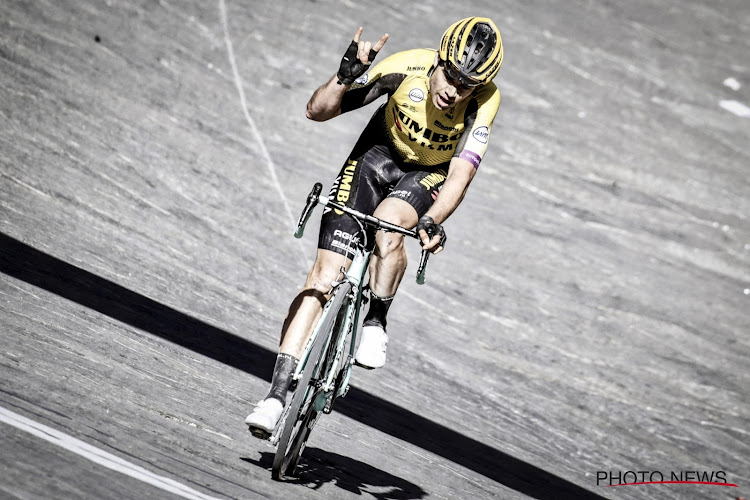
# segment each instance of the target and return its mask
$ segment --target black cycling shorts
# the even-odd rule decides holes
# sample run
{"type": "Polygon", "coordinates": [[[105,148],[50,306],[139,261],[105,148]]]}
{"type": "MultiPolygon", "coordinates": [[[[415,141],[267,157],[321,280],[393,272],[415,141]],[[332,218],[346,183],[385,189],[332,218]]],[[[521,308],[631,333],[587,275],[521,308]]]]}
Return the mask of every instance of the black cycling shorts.
{"type": "MultiPolygon", "coordinates": [[[[343,167],[331,188],[329,196],[340,203],[369,215],[373,214],[378,205],[386,198],[390,197],[402,199],[412,205],[420,218],[427,211],[437,197],[447,175],[448,164],[426,167],[394,161],[392,153],[385,144],[368,144],[363,149],[361,140],[343,167]]],[[[326,208],[323,215],[319,237],[318,248],[330,250],[352,258],[354,254],[350,247],[350,239],[360,233],[360,226],[351,216],[326,208]]],[[[375,231],[368,227],[367,236],[368,248],[374,248],[375,238],[375,231]]]]}

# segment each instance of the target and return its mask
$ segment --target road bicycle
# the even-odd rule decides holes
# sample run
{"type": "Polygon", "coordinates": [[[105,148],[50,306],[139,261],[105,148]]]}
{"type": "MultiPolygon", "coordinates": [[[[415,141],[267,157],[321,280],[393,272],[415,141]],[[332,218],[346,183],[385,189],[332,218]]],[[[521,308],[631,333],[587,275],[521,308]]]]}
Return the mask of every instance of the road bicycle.
{"type": "MultiPolygon", "coordinates": [[[[322,314],[307,343],[294,374],[292,384],[295,388],[290,402],[286,407],[276,430],[268,439],[278,447],[273,460],[272,475],[277,481],[293,475],[311,432],[319,417],[332,411],[334,402],[347,394],[353,365],[360,313],[366,299],[363,293],[365,276],[373,250],[368,250],[366,227],[393,232],[419,239],[415,230],[403,228],[339,204],[321,194],[322,184],[316,183],[308,196],[306,205],[299,219],[294,237],[300,238],[315,206],[319,204],[350,216],[360,225],[359,234],[351,236],[350,243],[354,256],[348,270],[342,266],[339,280],[332,283],[332,295],[325,305],[322,314]]],[[[423,249],[417,272],[417,282],[423,285],[429,252],[423,249]]]]}

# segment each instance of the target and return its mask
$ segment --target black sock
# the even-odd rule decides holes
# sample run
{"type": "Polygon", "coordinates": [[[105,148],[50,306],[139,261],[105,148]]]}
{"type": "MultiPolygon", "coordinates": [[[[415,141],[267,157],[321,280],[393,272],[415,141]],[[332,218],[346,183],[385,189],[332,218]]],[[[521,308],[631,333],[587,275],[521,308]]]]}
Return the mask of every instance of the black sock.
{"type": "Polygon", "coordinates": [[[271,387],[269,392],[265,399],[274,398],[280,401],[284,406],[286,402],[286,394],[293,377],[297,365],[299,360],[293,356],[288,354],[280,353],[277,357],[272,378],[271,387]]]}
{"type": "Polygon", "coordinates": [[[367,326],[373,325],[380,326],[385,330],[387,323],[387,317],[388,310],[393,300],[394,296],[387,297],[383,298],[379,297],[370,290],[370,307],[362,325],[367,326]]]}

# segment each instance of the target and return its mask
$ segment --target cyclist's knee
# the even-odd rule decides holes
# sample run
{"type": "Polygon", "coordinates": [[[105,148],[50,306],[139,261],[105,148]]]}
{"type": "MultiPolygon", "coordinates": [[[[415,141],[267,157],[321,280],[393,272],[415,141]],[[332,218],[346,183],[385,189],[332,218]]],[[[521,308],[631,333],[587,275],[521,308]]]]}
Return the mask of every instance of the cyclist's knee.
{"type": "Polygon", "coordinates": [[[401,255],[405,253],[404,236],[397,233],[379,231],[376,237],[377,255],[382,258],[394,255],[401,255]]]}
{"type": "MultiPolygon", "coordinates": [[[[397,198],[386,198],[378,207],[373,215],[388,222],[404,227],[414,227],[417,222],[417,212],[409,203],[397,198]]],[[[379,231],[376,238],[378,256],[385,257],[405,254],[404,239],[403,235],[396,233],[379,231]]]]}
{"type": "Polygon", "coordinates": [[[319,273],[311,272],[305,284],[305,288],[319,293],[322,295],[328,295],[332,288],[332,284],[336,276],[329,273],[319,273]]]}
{"type": "Polygon", "coordinates": [[[398,198],[387,198],[380,203],[373,215],[385,221],[404,227],[413,227],[417,224],[418,214],[412,205],[398,198]]]}
{"type": "MultiPolygon", "coordinates": [[[[343,256],[334,252],[323,250],[319,250],[316,260],[310,272],[307,277],[305,288],[314,290],[326,296],[331,290],[333,282],[339,279],[342,265],[345,263],[343,256]]],[[[349,262],[347,258],[346,266],[349,262]]]]}

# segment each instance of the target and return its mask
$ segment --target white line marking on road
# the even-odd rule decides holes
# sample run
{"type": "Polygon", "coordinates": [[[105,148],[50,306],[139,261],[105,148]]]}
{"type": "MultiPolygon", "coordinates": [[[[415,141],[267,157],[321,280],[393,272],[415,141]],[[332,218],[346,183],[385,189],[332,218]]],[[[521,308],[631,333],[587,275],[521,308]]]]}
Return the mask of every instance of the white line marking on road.
{"type": "Polygon", "coordinates": [[[30,190],[44,197],[51,198],[49,194],[43,192],[24,182],[16,178],[6,174],[0,173],[0,176],[5,177],[30,190]]]}
{"type": "MultiPolygon", "coordinates": [[[[224,35],[224,39],[234,80],[239,96],[243,113],[260,148],[269,170],[273,182],[279,194],[288,217],[294,226],[296,220],[292,213],[281,184],[278,178],[275,165],[256,124],[248,110],[247,102],[233,49],[233,45],[230,37],[227,16],[226,5],[224,0],[219,1],[220,14],[224,35]]],[[[298,241],[302,254],[303,264],[307,269],[313,264],[305,258],[305,252],[302,243],[298,241]]]]}
{"type": "Polygon", "coordinates": [[[746,118],[750,117],[750,107],[749,107],[742,103],[734,100],[722,100],[719,104],[722,108],[740,117],[746,118]]]}
{"type": "Polygon", "coordinates": [[[209,496],[171,479],[157,475],[147,470],[57,430],[29,419],[4,408],[0,406],[0,421],[54,444],[107,468],[134,478],[166,491],[188,499],[201,500],[219,500],[214,497],[209,496]]]}
{"type": "Polygon", "coordinates": [[[440,307],[430,303],[404,290],[398,292],[398,293],[411,299],[426,308],[434,310],[439,311],[441,315],[441,319],[445,319],[454,323],[459,324],[465,324],[466,322],[454,316],[447,314],[444,309],[440,307]]]}

